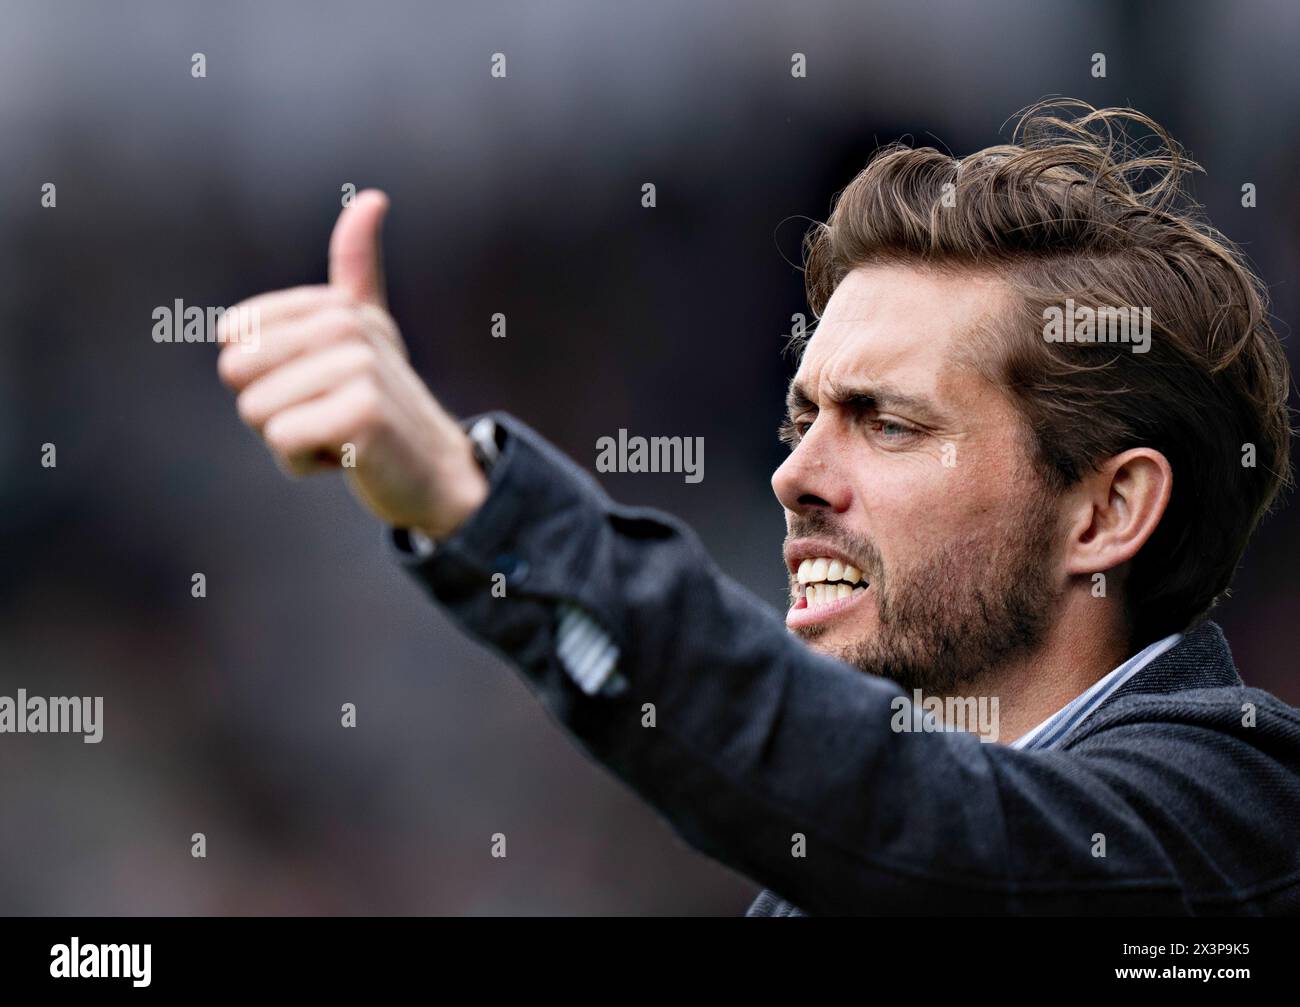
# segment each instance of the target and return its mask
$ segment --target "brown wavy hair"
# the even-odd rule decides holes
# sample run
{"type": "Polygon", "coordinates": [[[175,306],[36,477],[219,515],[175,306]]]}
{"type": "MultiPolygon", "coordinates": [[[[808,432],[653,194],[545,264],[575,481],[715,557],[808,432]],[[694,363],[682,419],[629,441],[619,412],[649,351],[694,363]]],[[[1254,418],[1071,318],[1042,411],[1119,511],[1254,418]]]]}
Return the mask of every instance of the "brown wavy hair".
{"type": "Polygon", "coordinates": [[[805,279],[809,304],[818,318],[839,281],[858,265],[896,261],[941,270],[993,272],[1017,295],[1010,316],[973,330],[968,357],[1007,392],[1024,419],[1028,448],[1047,484],[1059,491],[1119,452],[1141,445],[1156,449],[1168,458],[1174,474],[1171,501],[1157,529],[1133,561],[1121,591],[1135,643],[1194,626],[1227,590],[1250,536],[1290,480],[1289,364],[1268,315],[1266,289],[1240,251],[1208,222],[1183,189],[1188,173],[1201,170],[1160,126],[1132,108],[1097,109],[1081,101],[1055,98],[1020,113],[1010,142],[957,159],[933,148],[884,147],[834,200],[830,217],[805,235],[805,279]],[[1078,306],[1151,308],[1150,347],[1144,354],[1114,343],[1059,343],[1044,339],[1044,310],[1071,297],[1078,306]]]}

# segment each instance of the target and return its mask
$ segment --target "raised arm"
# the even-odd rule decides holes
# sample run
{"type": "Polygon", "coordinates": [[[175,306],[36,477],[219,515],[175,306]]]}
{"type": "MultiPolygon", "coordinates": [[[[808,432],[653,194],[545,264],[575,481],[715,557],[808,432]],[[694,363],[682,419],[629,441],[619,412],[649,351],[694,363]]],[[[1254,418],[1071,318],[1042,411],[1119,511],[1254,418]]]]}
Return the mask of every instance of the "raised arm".
{"type": "Polygon", "coordinates": [[[378,236],[387,198],[369,191],[341,214],[331,244],[329,284],[262,295],[242,305],[261,316],[257,349],[233,343],[221,351],[219,373],[238,394],[239,412],[292,475],[341,466],[358,498],[405,542],[412,527],[439,543],[431,555],[405,555],[414,573],[465,628],[518,665],[549,709],[591,753],[649,800],[689,843],[812,912],[1112,912],[1185,910],[1188,880],[1211,873],[1185,822],[1222,820],[1215,792],[1187,775],[1184,762],[1212,775],[1223,748],[1165,745],[1157,758],[1122,728],[1069,753],[1013,751],[966,735],[894,732],[897,687],[817,654],[787,633],[779,617],[718,571],[690,530],[662,514],[614,505],[588,476],[523,425],[501,415],[501,456],[486,479],[463,429],[444,411],[412,369],[384,300],[378,236]],[[573,667],[598,649],[615,657],[622,692],[586,689],[573,667]],[[566,641],[560,628],[577,612],[582,620],[566,641]]]}
{"type": "MultiPolygon", "coordinates": [[[[517,665],[547,708],[587,750],[649,801],[687,842],[812,913],[1186,913],[1186,881],[1213,869],[1186,840],[1180,807],[1208,815],[1222,795],[1187,778],[1184,767],[1152,760],[1139,729],[1116,728],[1072,753],[1018,751],[961,733],[911,733],[890,729],[901,694],[896,686],[819,655],[790,635],[777,615],[719,571],[690,530],[665,514],[617,505],[581,470],[517,419],[493,414],[504,434],[487,501],[464,526],[427,556],[403,552],[411,571],[464,628],[517,665]],[[558,645],[559,612],[570,606],[587,613],[618,648],[617,668],[629,687],[617,696],[590,694],[573,681],[558,645]],[[505,574],[505,591],[493,590],[494,574],[505,574]]],[[[1213,777],[1204,751],[1194,758],[1213,777]]]]}

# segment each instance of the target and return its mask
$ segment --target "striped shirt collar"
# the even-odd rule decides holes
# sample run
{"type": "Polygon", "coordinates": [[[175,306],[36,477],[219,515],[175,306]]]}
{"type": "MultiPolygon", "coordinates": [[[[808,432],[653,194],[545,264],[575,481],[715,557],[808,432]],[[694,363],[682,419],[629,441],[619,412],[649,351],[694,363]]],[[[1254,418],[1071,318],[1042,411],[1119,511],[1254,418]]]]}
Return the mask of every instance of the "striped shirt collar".
{"type": "Polygon", "coordinates": [[[1095,683],[1087,690],[1041,723],[1010,744],[1011,748],[1039,750],[1053,748],[1071,731],[1100,706],[1139,671],[1179,642],[1184,636],[1180,633],[1176,633],[1150,644],[1095,683]]]}

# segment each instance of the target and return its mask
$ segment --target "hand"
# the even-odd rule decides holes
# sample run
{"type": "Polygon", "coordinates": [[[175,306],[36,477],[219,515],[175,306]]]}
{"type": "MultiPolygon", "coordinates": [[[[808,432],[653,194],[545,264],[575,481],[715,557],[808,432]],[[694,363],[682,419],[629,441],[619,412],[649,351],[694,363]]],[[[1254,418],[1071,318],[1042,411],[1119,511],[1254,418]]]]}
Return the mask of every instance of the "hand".
{"type": "Polygon", "coordinates": [[[301,287],[259,295],[239,305],[240,316],[256,318],[260,333],[252,353],[234,339],[226,344],[218,358],[219,377],[238,394],[237,407],[242,420],[261,435],[285,473],[295,476],[342,467],[352,490],[369,510],[389,525],[419,529],[435,539],[445,538],[463,524],[487,498],[488,484],[465,433],[435,399],[410,366],[401,334],[387,310],[379,236],[389,199],[380,191],[366,190],[341,212],[330,240],[329,284],[301,287]]]}

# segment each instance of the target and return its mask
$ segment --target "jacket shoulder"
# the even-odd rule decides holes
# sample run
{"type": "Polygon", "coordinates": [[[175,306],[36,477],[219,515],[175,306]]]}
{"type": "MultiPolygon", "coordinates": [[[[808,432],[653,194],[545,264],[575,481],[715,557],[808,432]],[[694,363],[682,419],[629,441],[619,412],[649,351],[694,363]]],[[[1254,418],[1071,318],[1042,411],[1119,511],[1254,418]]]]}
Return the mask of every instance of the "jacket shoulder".
{"type": "Polygon", "coordinates": [[[1235,665],[1227,639],[1218,624],[1208,620],[1188,631],[1178,643],[1137,673],[1064,739],[1061,748],[1072,748],[1116,728],[1135,724],[1166,725],[1157,736],[1175,741],[1179,724],[1190,731],[1208,731],[1230,737],[1247,746],[1264,743],[1300,746],[1300,711],[1268,692],[1245,685],[1235,665]]]}

